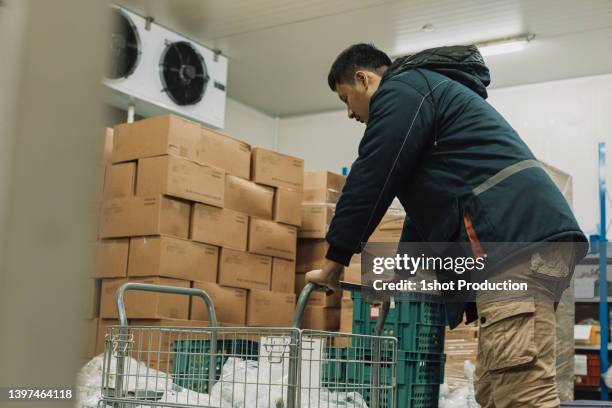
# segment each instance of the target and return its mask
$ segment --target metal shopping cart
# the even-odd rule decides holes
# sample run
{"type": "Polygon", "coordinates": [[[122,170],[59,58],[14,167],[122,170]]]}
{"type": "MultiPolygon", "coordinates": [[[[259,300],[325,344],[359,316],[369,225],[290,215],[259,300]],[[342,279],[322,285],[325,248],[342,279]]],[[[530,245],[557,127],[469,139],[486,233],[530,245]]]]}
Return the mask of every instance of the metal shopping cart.
{"type": "Polygon", "coordinates": [[[384,305],[374,336],[299,329],[300,323],[309,296],[316,287],[312,284],[307,284],[298,298],[292,326],[288,328],[260,327],[233,327],[218,325],[214,306],[209,294],[199,289],[132,283],[126,283],[118,289],[116,299],[119,315],[119,325],[108,327],[102,374],[102,396],[99,407],[196,407],[293,408],[302,407],[393,408],[396,403],[396,379],[397,339],[380,336],[389,304],[384,305]],[[124,293],[131,290],[176,294],[200,297],[205,303],[210,326],[202,327],[129,326],[124,303],[124,293]]]}

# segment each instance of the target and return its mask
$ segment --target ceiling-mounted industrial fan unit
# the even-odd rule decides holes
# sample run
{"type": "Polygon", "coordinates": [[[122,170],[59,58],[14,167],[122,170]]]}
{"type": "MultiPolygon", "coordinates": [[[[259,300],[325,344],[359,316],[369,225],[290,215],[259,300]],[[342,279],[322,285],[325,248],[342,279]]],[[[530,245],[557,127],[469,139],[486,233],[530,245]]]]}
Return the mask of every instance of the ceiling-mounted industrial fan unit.
{"type": "Polygon", "coordinates": [[[166,113],[175,113],[217,128],[224,128],[225,115],[227,68],[227,58],[185,37],[125,9],[113,7],[113,27],[109,41],[111,59],[104,82],[111,90],[108,100],[111,104],[126,110],[129,105],[134,105],[137,115],[150,116],[166,113]]]}
{"type": "Polygon", "coordinates": [[[209,79],[204,59],[201,55],[189,42],[183,41],[168,43],[161,58],[160,65],[160,79],[169,98],[177,104],[182,106],[195,104],[201,101],[204,95],[209,79]]]}
{"type": "Polygon", "coordinates": [[[140,37],[137,29],[133,22],[124,12],[116,8],[112,9],[111,31],[108,44],[110,51],[110,56],[106,69],[106,77],[110,79],[115,79],[126,78],[133,74],[140,60],[141,48],[140,37]]]}

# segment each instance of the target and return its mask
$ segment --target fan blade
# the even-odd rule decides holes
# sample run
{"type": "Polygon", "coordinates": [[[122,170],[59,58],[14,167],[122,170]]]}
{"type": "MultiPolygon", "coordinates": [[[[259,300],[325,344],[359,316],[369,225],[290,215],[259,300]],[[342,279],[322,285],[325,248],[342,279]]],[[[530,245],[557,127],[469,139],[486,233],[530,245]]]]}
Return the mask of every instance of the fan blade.
{"type": "Polygon", "coordinates": [[[176,42],[173,42],[171,45],[171,47],[175,50],[178,55],[178,59],[179,59],[181,65],[184,65],[183,57],[178,46],[176,42]]]}

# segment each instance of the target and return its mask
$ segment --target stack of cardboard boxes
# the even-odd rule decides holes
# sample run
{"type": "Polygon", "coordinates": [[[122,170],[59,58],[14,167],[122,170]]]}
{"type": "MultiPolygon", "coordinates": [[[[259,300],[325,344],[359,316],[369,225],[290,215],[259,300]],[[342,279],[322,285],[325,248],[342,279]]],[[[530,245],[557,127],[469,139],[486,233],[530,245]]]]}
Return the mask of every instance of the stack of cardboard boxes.
{"type": "MultiPolygon", "coordinates": [[[[328,247],[325,237],[346,178],[338,174],[326,171],[305,172],[304,179],[304,191],[302,207],[302,224],[298,232],[298,238],[297,271],[295,287],[295,291],[298,295],[305,285],[305,273],[311,270],[323,268],[328,247]]],[[[312,293],[304,312],[302,327],[317,330],[323,330],[334,331],[339,329],[340,323],[340,312],[342,293],[327,295],[320,290],[312,293]]]]}
{"type": "Polygon", "coordinates": [[[467,325],[463,324],[452,330],[446,330],[445,339],[445,347],[444,352],[446,355],[446,360],[444,372],[444,383],[448,385],[450,392],[467,384],[467,378],[464,367],[465,361],[469,361],[475,365],[478,348],[478,327],[475,323],[467,325]]]}
{"type": "MultiPolygon", "coordinates": [[[[303,160],[260,148],[251,148],[248,144],[199,126],[193,122],[170,115],[115,126],[112,160],[106,171],[99,237],[96,276],[101,282],[97,352],[103,351],[105,328],[118,322],[114,295],[118,287],[128,281],[204,289],[213,298],[218,320],[221,324],[263,326],[289,326],[293,314],[297,229],[301,221],[300,207],[303,178],[303,160]]],[[[125,305],[131,324],[153,326],[205,326],[209,317],[201,299],[177,295],[130,291],[126,293],[125,305]]]]}

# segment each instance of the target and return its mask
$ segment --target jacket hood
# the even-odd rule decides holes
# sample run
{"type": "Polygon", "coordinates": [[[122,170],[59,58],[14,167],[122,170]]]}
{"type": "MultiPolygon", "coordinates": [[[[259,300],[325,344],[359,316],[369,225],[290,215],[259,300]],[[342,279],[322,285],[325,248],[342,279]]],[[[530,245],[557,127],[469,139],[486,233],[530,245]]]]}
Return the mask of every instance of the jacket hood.
{"type": "Polygon", "coordinates": [[[422,51],[416,54],[398,58],[393,62],[383,76],[382,81],[397,75],[410,69],[421,68],[432,70],[437,72],[463,84],[485,99],[487,98],[487,93],[486,88],[490,83],[490,77],[489,70],[476,46],[471,45],[469,46],[450,46],[433,48],[422,51]]]}

